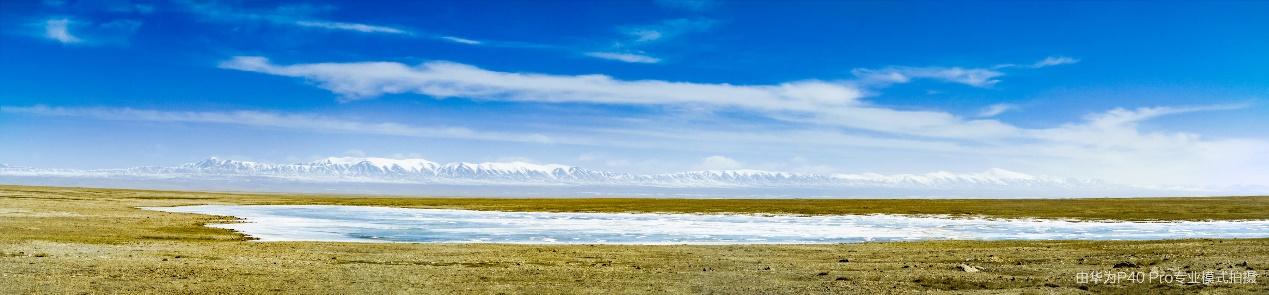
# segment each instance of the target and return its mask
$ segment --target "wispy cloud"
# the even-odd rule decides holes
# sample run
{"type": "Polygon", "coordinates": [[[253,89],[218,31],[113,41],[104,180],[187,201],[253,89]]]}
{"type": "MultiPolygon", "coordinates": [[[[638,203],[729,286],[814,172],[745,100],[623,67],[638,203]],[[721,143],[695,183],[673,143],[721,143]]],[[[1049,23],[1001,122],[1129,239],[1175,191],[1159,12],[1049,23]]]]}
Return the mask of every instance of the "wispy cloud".
{"type": "Polygon", "coordinates": [[[1201,112],[1237,110],[1248,106],[1235,104],[1175,107],[1118,108],[1086,116],[1083,122],[1062,125],[1058,127],[1026,130],[1025,136],[1042,140],[1037,143],[1012,145],[1008,147],[1020,151],[1026,151],[1038,157],[1055,157],[1047,162],[1038,158],[1029,159],[1064,174],[1082,174],[1129,183],[1154,184],[1225,183],[1256,183],[1255,178],[1269,177],[1269,170],[1260,167],[1269,167],[1269,143],[1261,139],[1235,138],[1205,138],[1199,134],[1183,132],[1144,131],[1137,127],[1140,122],[1165,116],[1201,112]]]}
{"type": "Polygon", "coordinates": [[[476,40],[458,37],[452,36],[441,36],[438,38],[445,40],[456,43],[471,45],[479,45],[483,44],[483,42],[476,40]]]}
{"type": "MultiPolygon", "coordinates": [[[[1214,151],[1228,152],[1256,149],[1267,145],[1261,142],[1209,141],[1181,133],[1141,133],[1132,122],[1187,112],[1224,110],[1234,108],[1227,106],[1145,109],[1131,111],[1113,110],[1082,122],[1050,128],[1028,129],[989,119],[967,119],[945,112],[929,110],[904,110],[872,105],[862,100],[866,93],[849,82],[801,81],[767,85],[743,85],[678,82],[654,80],[621,80],[602,75],[559,75],[491,71],[468,65],[446,62],[428,62],[415,67],[393,62],[330,63],[277,65],[262,57],[237,57],[222,63],[223,68],[307,79],[349,100],[362,99],[393,93],[415,93],[436,97],[458,97],[471,99],[539,103],[577,103],[643,106],[698,106],[746,111],[778,120],[810,126],[837,127],[885,134],[902,138],[919,138],[918,143],[907,145],[937,147],[942,139],[988,145],[970,150],[978,154],[994,149],[998,153],[1023,153],[1025,157],[1087,158],[1089,154],[1112,155],[1127,159],[1166,154],[1175,157],[1173,150],[1189,149],[1197,155],[1214,155],[1214,151]],[[999,148],[990,146],[1009,143],[999,148]]],[[[702,133],[720,137],[722,132],[702,131],[684,135],[689,139],[698,140],[702,133]]],[[[739,133],[719,142],[732,142],[759,135],[739,133]]],[[[871,138],[859,142],[883,143],[885,139],[871,138]]],[[[820,139],[834,137],[821,134],[806,137],[820,139]]],[[[787,140],[789,135],[777,135],[772,139],[787,140]]]]}
{"type": "Polygon", "coordinates": [[[331,21],[309,20],[295,20],[293,23],[298,26],[303,27],[317,28],[333,30],[339,30],[352,31],[366,33],[378,33],[401,34],[410,34],[406,31],[401,29],[391,27],[371,25],[356,23],[337,22],[331,21]]]}
{"type": "Polygon", "coordinates": [[[328,63],[285,65],[275,65],[265,58],[244,56],[222,62],[222,68],[302,78],[315,82],[321,87],[341,95],[346,100],[364,99],[384,94],[401,93],[416,93],[436,97],[462,97],[471,99],[547,103],[582,103],[618,105],[703,106],[744,110],[791,122],[810,123],[892,133],[940,137],[1000,137],[1018,133],[1016,128],[993,120],[966,120],[945,112],[900,110],[868,105],[860,102],[865,92],[849,83],[830,82],[811,80],[768,85],[742,85],[697,83],[654,80],[620,80],[602,75],[559,75],[491,71],[468,65],[442,61],[430,62],[413,67],[393,62],[328,63]]]}
{"type": "Polygon", "coordinates": [[[64,44],[71,45],[85,45],[89,46],[108,45],[126,45],[133,34],[138,30],[142,23],[141,21],[128,19],[117,19],[99,22],[94,22],[65,17],[51,17],[38,22],[33,25],[38,31],[37,35],[42,38],[64,44]]]}
{"type": "Polygon", "coordinates": [[[189,12],[209,20],[221,22],[259,22],[282,26],[289,26],[301,28],[388,35],[403,37],[433,40],[465,45],[529,49],[555,49],[555,46],[521,42],[511,42],[490,40],[484,41],[452,35],[441,34],[402,27],[330,20],[319,17],[320,13],[335,9],[329,6],[295,5],[281,6],[268,10],[248,10],[215,2],[196,3],[187,1],[177,2],[182,3],[189,12]]]}
{"type": "Polygon", "coordinates": [[[1060,65],[1075,64],[1082,60],[1065,56],[1050,56],[1030,64],[1001,64],[991,67],[994,69],[1017,68],[1028,68],[1035,69],[1056,66],[1060,65]]]}
{"type": "Polygon", "coordinates": [[[319,18],[312,15],[318,12],[332,9],[328,7],[318,7],[306,5],[299,5],[281,6],[269,11],[250,11],[216,2],[176,1],[190,12],[210,20],[226,22],[248,21],[255,22],[264,22],[281,25],[339,31],[379,34],[389,34],[408,35],[413,34],[408,30],[396,27],[350,22],[335,21],[319,18]]]}
{"type": "Polygon", "coordinates": [[[1078,63],[1080,60],[1074,58],[1062,56],[1051,56],[1036,62],[1031,65],[1032,68],[1040,68],[1061,65],[1071,64],[1078,63]]]}
{"type": "Polygon", "coordinates": [[[47,116],[82,117],[110,120],[186,123],[206,123],[290,129],[324,132],[442,138],[539,143],[554,143],[551,138],[538,134],[505,133],[479,131],[461,127],[411,125],[389,122],[370,122],[351,120],[308,114],[292,114],[256,111],[196,112],[150,110],[126,108],[66,108],[39,106],[22,107],[8,106],[0,106],[0,112],[29,114],[47,116]]]}
{"type": "Polygon", "coordinates": [[[619,29],[622,33],[630,37],[631,41],[636,43],[645,42],[665,41],[685,34],[703,32],[708,31],[715,27],[717,21],[705,18],[681,18],[665,20],[653,24],[624,26],[619,29]]]}
{"type": "Polygon", "coordinates": [[[742,163],[729,157],[718,155],[714,155],[702,159],[700,163],[697,165],[696,169],[701,170],[728,170],[739,169],[743,167],[742,163]]]}
{"type": "MultiPolygon", "coordinates": [[[[1138,143],[1152,141],[1138,135],[1137,124],[1141,122],[1165,116],[1198,112],[1238,110],[1249,107],[1249,104],[1220,104],[1216,105],[1182,106],[1144,107],[1134,109],[1120,108],[1115,108],[1105,112],[1090,114],[1084,117],[1085,122],[1078,124],[1069,124],[1059,127],[1032,131],[1034,136],[1066,142],[1095,145],[1113,145],[1138,143]],[[1114,138],[1105,137],[1106,134],[1118,134],[1114,138]]],[[[1184,140],[1197,139],[1197,135],[1176,133],[1171,136],[1178,140],[1184,140]]]]}
{"type": "Polygon", "coordinates": [[[43,26],[44,30],[44,36],[49,39],[65,44],[73,44],[83,42],[80,38],[75,36],[70,32],[69,28],[71,20],[67,18],[53,18],[45,21],[43,26]]]}
{"type": "Polygon", "coordinates": [[[661,58],[652,56],[639,49],[655,44],[669,41],[685,34],[709,31],[717,24],[716,20],[705,18],[679,18],[665,20],[651,24],[621,26],[617,29],[625,38],[612,42],[608,49],[588,51],[584,55],[596,58],[620,61],[630,63],[639,63],[648,64],[661,62],[661,58]]]}
{"type": "Polygon", "coordinates": [[[968,85],[973,87],[988,88],[1000,82],[999,78],[1006,75],[1005,70],[1012,68],[1024,68],[1033,69],[1077,63],[1078,59],[1062,56],[1051,56],[1028,65],[1008,64],[999,64],[986,68],[946,67],[924,67],[894,66],[877,69],[859,68],[852,70],[852,74],[858,78],[857,82],[866,86],[885,86],[910,82],[916,79],[928,79],[968,85]]]}
{"type": "Polygon", "coordinates": [[[415,67],[393,62],[329,63],[286,65],[276,65],[262,57],[242,56],[221,63],[222,68],[309,79],[316,82],[322,87],[342,95],[347,99],[362,99],[389,93],[417,93],[437,97],[463,97],[477,99],[555,103],[572,102],[606,104],[660,105],[681,104],[696,104],[766,110],[816,110],[828,105],[845,105],[853,103],[861,94],[858,90],[845,85],[814,81],[805,81],[771,85],[746,86],[722,84],[708,84],[651,80],[625,81],[602,75],[557,75],[490,71],[469,65],[439,61],[425,63],[415,67]]]}
{"type": "Polygon", "coordinates": [[[597,58],[620,61],[630,63],[658,63],[662,60],[658,58],[639,54],[627,53],[601,52],[587,52],[585,55],[597,58]]]}
{"type": "Polygon", "coordinates": [[[996,104],[990,105],[984,108],[978,113],[978,117],[986,118],[987,117],[993,117],[1019,108],[1019,106],[1013,104],[1003,103],[996,104]]]}
{"type": "Polygon", "coordinates": [[[1006,74],[996,70],[981,68],[941,67],[888,67],[880,69],[869,69],[861,68],[852,70],[852,74],[858,78],[860,83],[867,85],[885,85],[907,83],[915,79],[929,79],[962,84],[977,87],[989,87],[999,82],[998,78],[1006,74]]]}

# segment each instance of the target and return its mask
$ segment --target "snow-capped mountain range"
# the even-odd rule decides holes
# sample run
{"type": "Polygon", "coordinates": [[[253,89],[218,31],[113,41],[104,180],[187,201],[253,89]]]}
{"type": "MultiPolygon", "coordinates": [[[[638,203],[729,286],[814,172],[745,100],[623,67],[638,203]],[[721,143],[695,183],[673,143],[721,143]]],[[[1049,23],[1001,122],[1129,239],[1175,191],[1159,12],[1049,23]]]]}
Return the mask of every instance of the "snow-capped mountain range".
{"type": "Polygon", "coordinates": [[[974,173],[937,172],[921,174],[807,174],[754,170],[712,170],[657,174],[635,174],[594,170],[558,164],[536,164],[523,162],[439,163],[421,159],[398,159],[363,157],[333,157],[305,163],[275,164],[213,158],[171,167],[145,167],[91,170],[46,169],[0,166],[0,176],[112,177],[116,176],[189,179],[247,177],[294,181],[386,183],[510,185],[542,184],[553,185],[607,185],[673,187],[869,187],[973,189],[1032,188],[1089,188],[1110,186],[1100,181],[1035,176],[1002,169],[995,169],[974,173]]]}

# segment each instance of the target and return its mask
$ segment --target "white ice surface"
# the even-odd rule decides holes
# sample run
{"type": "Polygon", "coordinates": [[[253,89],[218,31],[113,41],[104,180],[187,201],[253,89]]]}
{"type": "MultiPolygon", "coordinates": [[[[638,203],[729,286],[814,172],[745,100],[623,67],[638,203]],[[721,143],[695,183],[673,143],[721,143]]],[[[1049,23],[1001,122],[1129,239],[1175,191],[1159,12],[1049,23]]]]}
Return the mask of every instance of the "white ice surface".
{"type": "Polygon", "coordinates": [[[240,223],[210,225],[241,232],[264,241],[424,242],[429,243],[522,243],[545,244],[754,244],[837,243],[947,239],[980,240],[1141,240],[1199,238],[1269,238],[1269,220],[1223,221],[1140,222],[1019,219],[957,218],[930,216],[867,215],[802,216],[782,215],[698,214],[512,212],[319,205],[203,205],[197,206],[145,208],[160,211],[232,216],[246,220],[240,223]]]}

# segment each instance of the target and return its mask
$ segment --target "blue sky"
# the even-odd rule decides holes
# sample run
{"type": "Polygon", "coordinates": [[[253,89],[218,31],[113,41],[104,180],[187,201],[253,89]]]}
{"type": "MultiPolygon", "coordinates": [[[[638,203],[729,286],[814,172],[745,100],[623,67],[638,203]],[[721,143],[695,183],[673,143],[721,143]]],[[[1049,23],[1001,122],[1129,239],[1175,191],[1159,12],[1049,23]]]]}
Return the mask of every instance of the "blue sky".
{"type": "Polygon", "coordinates": [[[146,165],[172,165],[212,156],[268,162],[301,162],[329,156],[421,157],[436,161],[531,161],[637,173],[740,168],[812,173],[916,173],[1000,168],[1032,174],[1095,179],[1131,184],[1208,186],[1269,185],[1269,2],[1028,2],[865,1],[815,2],[657,1],[422,1],[415,3],[364,1],[4,1],[0,10],[0,164],[52,168],[115,168],[146,165]]]}

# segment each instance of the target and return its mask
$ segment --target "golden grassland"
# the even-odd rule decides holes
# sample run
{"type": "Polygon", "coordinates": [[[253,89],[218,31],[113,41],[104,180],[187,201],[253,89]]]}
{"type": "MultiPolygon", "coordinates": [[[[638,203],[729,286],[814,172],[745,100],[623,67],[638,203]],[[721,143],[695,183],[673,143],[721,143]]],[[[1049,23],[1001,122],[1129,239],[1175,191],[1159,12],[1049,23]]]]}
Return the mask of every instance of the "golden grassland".
{"type": "Polygon", "coordinates": [[[1269,294],[1269,239],[1136,241],[940,241],[824,245],[646,246],[602,245],[391,244],[292,242],[251,242],[238,233],[202,225],[233,221],[227,217],[147,211],[136,207],[206,204],[328,204],[519,211],[769,213],[814,214],[941,214],[1010,217],[1152,220],[1269,219],[1269,197],[1033,200],[773,200],[432,198],[213,193],[13,186],[0,186],[0,293],[297,293],[320,294],[377,293],[666,293],[973,293],[977,294],[1182,293],[1269,294]],[[1075,277],[1078,272],[1150,272],[1255,271],[1262,274],[1255,284],[1172,284],[1156,283],[1077,284],[1075,277]],[[963,272],[961,264],[977,267],[979,272],[963,272]]]}

